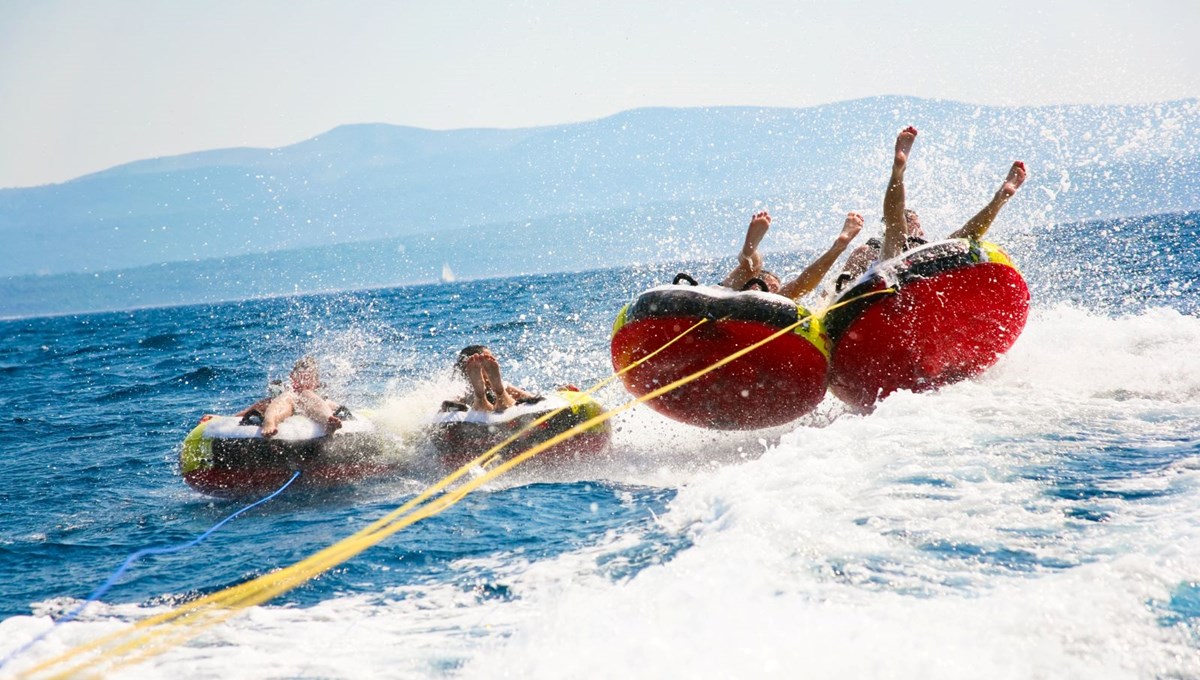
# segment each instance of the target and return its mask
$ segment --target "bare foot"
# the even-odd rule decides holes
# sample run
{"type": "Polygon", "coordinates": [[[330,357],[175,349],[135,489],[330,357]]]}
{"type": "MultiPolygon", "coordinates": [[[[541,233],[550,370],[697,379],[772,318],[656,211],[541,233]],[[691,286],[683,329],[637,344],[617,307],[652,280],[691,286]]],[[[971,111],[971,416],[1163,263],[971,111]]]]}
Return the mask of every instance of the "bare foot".
{"type": "Polygon", "coordinates": [[[342,427],[342,422],[335,414],[328,417],[325,430],[326,435],[330,435],[342,427]]]}
{"type": "Polygon", "coordinates": [[[844,246],[848,245],[860,232],[864,225],[864,220],[860,213],[854,212],[850,212],[847,216],[842,231],[836,239],[837,244],[844,246]]]}
{"type": "Polygon", "coordinates": [[[269,439],[273,437],[277,434],[278,430],[276,426],[268,426],[264,424],[260,429],[261,435],[264,439],[269,439]]]}
{"type": "Polygon", "coordinates": [[[896,140],[894,166],[898,168],[903,168],[906,164],[908,156],[911,150],[918,132],[915,127],[909,126],[900,132],[896,140]]]}
{"type": "Polygon", "coordinates": [[[740,291],[751,278],[761,277],[762,269],[762,258],[757,249],[770,227],[771,217],[767,211],[761,211],[754,214],[747,230],[744,243],[738,255],[738,262],[736,266],[722,282],[720,285],[740,291]]]}
{"type": "Polygon", "coordinates": [[[466,365],[465,373],[473,392],[471,410],[485,411],[489,412],[495,410],[492,404],[487,398],[487,383],[484,377],[482,365],[480,361],[481,355],[474,355],[469,358],[466,365]]]}
{"type": "Polygon", "coordinates": [[[488,355],[484,355],[481,361],[482,369],[495,394],[496,402],[493,409],[497,411],[502,411],[515,405],[515,399],[507,392],[501,376],[501,371],[497,361],[494,356],[488,355]]]}
{"type": "Polygon", "coordinates": [[[759,245],[770,228],[771,218],[767,211],[762,211],[757,213],[753,216],[748,228],[744,244],[741,253],[741,257],[748,260],[752,259],[756,253],[759,245]]]}
{"type": "Polygon", "coordinates": [[[1024,163],[1018,160],[1014,162],[999,192],[1003,197],[1008,198],[1015,194],[1027,177],[1027,171],[1024,163]]]}

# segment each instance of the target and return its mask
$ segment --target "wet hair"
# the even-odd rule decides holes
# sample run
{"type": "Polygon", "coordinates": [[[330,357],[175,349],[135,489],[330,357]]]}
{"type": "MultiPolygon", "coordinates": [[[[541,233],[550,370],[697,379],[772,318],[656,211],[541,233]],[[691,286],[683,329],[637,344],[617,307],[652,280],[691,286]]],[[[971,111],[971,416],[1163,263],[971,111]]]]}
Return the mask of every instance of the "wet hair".
{"type": "Polygon", "coordinates": [[[905,227],[906,235],[910,237],[923,237],[925,233],[923,226],[920,222],[917,212],[911,209],[905,209],[904,213],[905,217],[905,227]],[[915,222],[916,229],[913,228],[915,222]]]}
{"type": "MultiPolygon", "coordinates": [[[[911,236],[909,229],[913,220],[916,220],[917,224],[923,236],[924,233],[924,229],[920,222],[918,212],[910,208],[904,208],[905,229],[905,233],[910,236],[911,236]]],[[[880,222],[886,225],[886,217],[881,217],[880,222]]]]}
{"type": "Polygon", "coordinates": [[[758,276],[751,277],[741,286],[740,291],[757,290],[761,290],[764,292],[777,293],[781,285],[780,279],[774,274],[765,270],[759,272],[758,276]]]}
{"type": "MultiPolygon", "coordinates": [[[[910,218],[919,218],[918,212],[910,208],[904,208],[904,216],[906,221],[910,218]]],[[[880,220],[881,223],[886,223],[886,217],[881,217],[880,220]]]]}
{"type": "Polygon", "coordinates": [[[294,381],[296,375],[311,375],[316,387],[323,387],[320,377],[319,364],[313,356],[306,355],[296,361],[290,373],[290,378],[294,381]]]}
{"type": "Polygon", "coordinates": [[[455,368],[461,373],[465,375],[465,371],[467,363],[470,357],[489,351],[486,345],[469,345],[459,351],[455,364],[455,368]]]}
{"type": "Polygon", "coordinates": [[[759,274],[758,277],[768,284],[771,292],[778,292],[782,284],[782,283],[778,276],[773,273],[763,269],[759,274]]]}
{"type": "Polygon", "coordinates": [[[295,362],[292,371],[295,372],[319,372],[318,361],[312,355],[305,355],[295,362]]]}

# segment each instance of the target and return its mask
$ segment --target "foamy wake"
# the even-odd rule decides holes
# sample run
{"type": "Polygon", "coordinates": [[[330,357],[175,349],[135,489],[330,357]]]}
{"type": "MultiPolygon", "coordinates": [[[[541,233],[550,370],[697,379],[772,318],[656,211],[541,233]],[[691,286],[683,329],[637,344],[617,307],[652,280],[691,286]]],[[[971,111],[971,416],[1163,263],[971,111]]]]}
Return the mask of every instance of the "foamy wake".
{"type": "MultiPolygon", "coordinates": [[[[577,475],[679,489],[667,512],[643,528],[613,533],[597,544],[539,562],[511,552],[456,564],[454,580],[326,601],[306,609],[260,607],[117,677],[207,677],[230,674],[315,677],[878,677],[882,678],[1189,677],[1200,675],[1196,614],[1172,610],[1171,596],[1200,577],[1200,319],[1160,309],[1117,320],[1061,306],[1035,312],[1022,338],[998,366],[980,379],[931,394],[896,394],[869,416],[846,415],[831,400],[799,427],[781,433],[713,434],[667,422],[641,407],[619,418],[614,457],[577,475]],[[667,542],[680,546],[620,577],[604,566],[638,548],[667,542]],[[507,597],[491,597],[486,584],[505,585],[507,597]],[[487,572],[487,583],[472,589],[469,575],[487,572]]],[[[30,656],[41,659],[113,627],[104,617],[67,625],[30,656]]],[[[0,623],[1,653],[39,630],[47,620],[18,616],[0,623]]]]}

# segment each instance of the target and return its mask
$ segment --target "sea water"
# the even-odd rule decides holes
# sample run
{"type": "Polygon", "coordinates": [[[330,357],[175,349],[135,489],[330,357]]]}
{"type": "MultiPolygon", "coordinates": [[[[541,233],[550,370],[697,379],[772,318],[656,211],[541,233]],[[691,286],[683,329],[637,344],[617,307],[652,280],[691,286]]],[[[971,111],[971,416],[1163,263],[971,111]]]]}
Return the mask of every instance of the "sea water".
{"type": "MultiPolygon", "coordinates": [[[[1027,327],[1013,349],[982,377],[931,393],[892,395],[872,415],[850,415],[831,397],[795,424],[765,432],[718,433],[676,424],[641,406],[617,416],[610,456],[536,475],[518,470],[269,603],[251,608],[135,665],[110,668],[113,677],[766,677],[991,678],[1200,677],[1200,220],[1193,213],[1071,225],[1002,238],[1029,279],[1034,304],[1027,327]]],[[[244,503],[207,498],[186,486],[176,468],[180,441],[204,413],[230,413],[253,401],[303,353],[320,358],[329,395],[373,414],[411,466],[390,477],[325,493],[285,493],[239,517],[192,549],[138,561],[101,600],[9,660],[0,674],[11,674],[171,607],[290,565],[377,520],[437,479],[420,464],[430,453],[419,432],[440,401],[461,391],[449,368],[458,347],[480,341],[493,347],[510,382],[541,392],[568,382],[586,388],[611,374],[607,340],[617,309],[640,290],[670,279],[676,268],[666,266],[448,283],[439,285],[0,322],[0,656],[12,655],[75,608],[134,550],[187,543],[244,503]]],[[[617,383],[597,393],[612,408],[630,399],[617,383]]],[[[703,281],[717,278],[719,263],[690,269],[703,281]]]]}

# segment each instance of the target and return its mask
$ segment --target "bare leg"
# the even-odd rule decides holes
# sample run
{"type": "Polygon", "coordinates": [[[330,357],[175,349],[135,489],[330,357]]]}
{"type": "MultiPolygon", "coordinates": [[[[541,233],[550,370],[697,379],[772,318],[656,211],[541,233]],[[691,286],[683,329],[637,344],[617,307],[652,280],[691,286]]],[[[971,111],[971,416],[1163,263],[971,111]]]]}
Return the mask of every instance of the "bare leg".
{"type": "Polygon", "coordinates": [[[974,240],[979,240],[984,236],[997,216],[999,211],[1010,198],[1016,193],[1027,177],[1027,171],[1023,161],[1014,161],[1003,184],[984,208],[959,229],[952,233],[949,238],[966,238],[974,240]]]}
{"type": "Polygon", "coordinates": [[[484,377],[483,366],[477,358],[482,355],[475,355],[468,360],[465,371],[466,376],[472,390],[472,399],[471,410],[490,412],[494,410],[494,406],[487,398],[487,383],[484,377]]]}
{"type": "Polygon", "coordinates": [[[844,252],[852,240],[856,237],[863,227],[863,219],[861,215],[851,211],[846,218],[842,230],[829,250],[820,256],[793,280],[786,283],[780,288],[779,293],[794,300],[814,290],[840,255],[844,252]]]}
{"type": "Polygon", "coordinates": [[[495,394],[496,400],[493,410],[502,411],[515,405],[515,399],[508,393],[501,376],[501,371],[497,361],[492,355],[483,355],[480,362],[483,371],[495,394]]]}
{"type": "Polygon", "coordinates": [[[334,415],[336,407],[323,397],[311,390],[305,390],[296,395],[302,413],[313,420],[324,425],[326,434],[331,434],[342,426],[341,420],[334,415]]]}
{"type": "Polygon", "coordinates": [[[294,395],[286,392],[271,400],[263,414],[263,421],[261,427],[261,433],[264,438],[271,438],[277,434],[279,423],[294,414],[296,405],[294,395]]]}
{"type": "Polygon", "coordinates": [[[888,186],[885,193],[883,209],[885,232],[880,256],[881,260],[891,259],[903,253],[907,234],[907,226],[904,213],[905,207],[905,196],[904,175],[908,156],[918,133],[916,129],[910,126],[901,131],[896,140],[894,161],[888,186]]]}
{"type": "Polygon", "coordinates": [[[771,223],[771,218],[767,211],[761,211],[753,216],[748,228],[744,243],[738,257],[738,263],[726,278],[721,285],[739,290],[749,279],[759,276],[762,270],[762,259],[757,248],[768,231],[771,223]]]}

